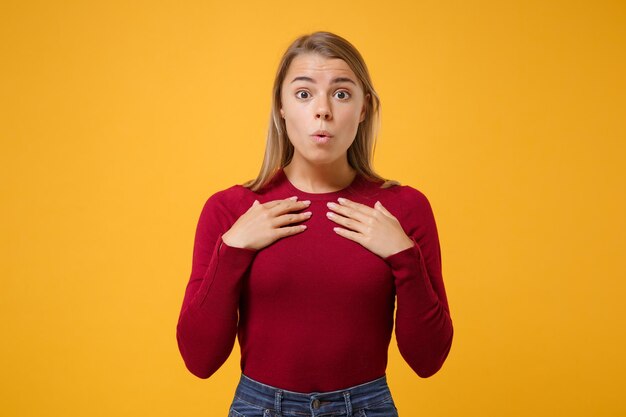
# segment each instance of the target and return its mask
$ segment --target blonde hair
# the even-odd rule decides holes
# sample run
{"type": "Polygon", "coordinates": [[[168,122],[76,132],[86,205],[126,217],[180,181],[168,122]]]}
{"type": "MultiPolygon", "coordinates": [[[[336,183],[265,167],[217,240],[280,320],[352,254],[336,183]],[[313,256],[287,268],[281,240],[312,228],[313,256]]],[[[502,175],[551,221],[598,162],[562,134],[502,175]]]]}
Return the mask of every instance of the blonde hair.
{"type": "Polygon", "coordinates": [[[274,81],[271,108],[264,158],[258,177],[241,184],[255,192],[267,184],[279,169],[289,164],[293,156],[294,149],[287,135],[285,123],[280,113],[281,103],[281,86],[291,63],[296,56],[307,53],[316,53],[330,59],[336,58],[341,59],[347,63],[359,80],[366,100],[366,112],[364,120],[359,124],[355,139],[347,151],[348,164],[360,174],[370,181],[383,182],[380,188],[386,188],[396,185],[401,185],[398,181],[385,179],[376,173],[372,167],[372,159],[376,144],[376,138],[380,125],[380,102],[379,97],[374,88],[366,65],[360,53],[350,42],[336,34],[324,31],[318,31],[311,34],[300,36],[289,46],[280,61],[274,81]]]}

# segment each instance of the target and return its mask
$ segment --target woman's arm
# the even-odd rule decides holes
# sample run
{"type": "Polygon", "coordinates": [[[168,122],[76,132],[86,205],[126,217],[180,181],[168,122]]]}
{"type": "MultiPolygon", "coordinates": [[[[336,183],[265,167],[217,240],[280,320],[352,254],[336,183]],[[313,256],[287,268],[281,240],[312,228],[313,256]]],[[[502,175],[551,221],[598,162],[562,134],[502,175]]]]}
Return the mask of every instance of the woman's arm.
{"type": "Polygon", "coordinates": [[[186,290],[176,330],[177,342],[185,364],[189,371],[200,378],[209,378],[228,358],[234,345],[237,333],[238,315],[238,306],[242,281],[256,253],[253,249],[231,247],[222,241],[221,237],[229,228],[233,220],[228,218],[229,208],[224,202],[228,189],[212,195],[206,202],[200,215],[196,231],[193,254],[192,271],[186,290]]]}
{"type": "Polygon", "coordinates": [[[412,247],[385,258],[386,262],[391,266],[396,288],[397,304],[395,327],[396,337],[399,350],[404,359],[420,377],[425,378],[433,375],[441,368],[449,353],[453,337],[453,327],[443,281],[440,247],[435,219],[429,202],[421,192],[407,186],[410,196],[407,203],[402,221],[408,235],[414,243],[412,247]]]}

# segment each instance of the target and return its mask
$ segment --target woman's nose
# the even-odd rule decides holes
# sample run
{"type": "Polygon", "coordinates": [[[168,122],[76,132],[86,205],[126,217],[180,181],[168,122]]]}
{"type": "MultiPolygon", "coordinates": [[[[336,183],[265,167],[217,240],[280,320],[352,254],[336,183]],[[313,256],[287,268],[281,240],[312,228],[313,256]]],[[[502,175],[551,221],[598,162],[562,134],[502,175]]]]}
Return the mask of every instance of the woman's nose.
{"type": "Polygon", "coordinates": [[[324,120],[328,120],[332,116],[329,105],[328,104],[326,100],[321,100],[321,101],[317,110],[316,114],[316,118],[323,118],[324,120]]]}

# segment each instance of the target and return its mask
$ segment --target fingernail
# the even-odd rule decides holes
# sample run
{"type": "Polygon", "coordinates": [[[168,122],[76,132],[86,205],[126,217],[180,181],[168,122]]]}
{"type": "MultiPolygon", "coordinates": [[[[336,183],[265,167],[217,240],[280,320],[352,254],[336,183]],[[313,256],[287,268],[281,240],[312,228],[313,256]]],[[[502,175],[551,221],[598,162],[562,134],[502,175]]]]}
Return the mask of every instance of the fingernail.
{"type": "Polygon", "coordinates": [[[297,200],[298,196],[293,196],[288,198],[291,200],[297,200]]]}

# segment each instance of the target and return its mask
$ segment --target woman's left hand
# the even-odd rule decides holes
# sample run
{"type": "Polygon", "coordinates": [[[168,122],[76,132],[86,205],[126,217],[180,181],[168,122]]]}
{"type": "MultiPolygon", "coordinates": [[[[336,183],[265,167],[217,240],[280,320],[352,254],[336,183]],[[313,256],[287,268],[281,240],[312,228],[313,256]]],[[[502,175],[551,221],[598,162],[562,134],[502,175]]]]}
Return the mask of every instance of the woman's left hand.
{"type": "Polygon", "coordinates": [[[338,227],[334,228],[336,233],[360,244],[364,247],[382,258],[388,257],[394,254],[412,247],[414,243],[406,234],[398,220],[377,200],[374,208],[339,197],[339,204],[328,202],[327,207],[335,212],[327,212],[327,218],[346,228],[338,227]]]}

